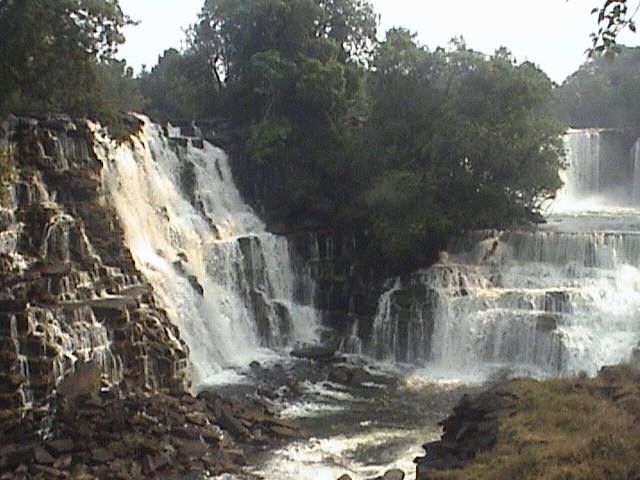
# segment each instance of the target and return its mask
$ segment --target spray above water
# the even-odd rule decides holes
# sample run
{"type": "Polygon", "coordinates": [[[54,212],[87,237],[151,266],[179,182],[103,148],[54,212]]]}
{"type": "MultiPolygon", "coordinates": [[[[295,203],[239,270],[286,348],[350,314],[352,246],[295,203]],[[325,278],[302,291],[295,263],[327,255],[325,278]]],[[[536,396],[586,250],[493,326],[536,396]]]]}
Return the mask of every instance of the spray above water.
{"type": "Polygon", "coordinates": [[[196,386],[214,382],[230,367],[246,366],[252,360],[273,356],[272,350],[298,343],[315,341],[318,316],[313,306],[313,283],[304,272],[295,273],[286,239],[267,233],[263,223],[243,201],[233,181],[227,157],[221,150],[205,142],[202,149],[169,140],[157,126],[146,120],[141,133],[119,147],[108,146],[104,154],[104,183],[107,196],[114,206],[124,227],[125,239],[137,266],[151,284],[158,301],[178,327],[189,348],[196,386]]]}

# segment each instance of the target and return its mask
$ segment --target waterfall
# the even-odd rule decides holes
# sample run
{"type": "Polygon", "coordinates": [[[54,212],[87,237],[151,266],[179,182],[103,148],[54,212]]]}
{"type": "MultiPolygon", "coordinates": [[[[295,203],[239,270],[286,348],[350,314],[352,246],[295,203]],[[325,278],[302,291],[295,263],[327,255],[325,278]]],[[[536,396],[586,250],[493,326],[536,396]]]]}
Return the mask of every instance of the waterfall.
{"type": "Polygon", "coordinates": [[[634,144],[632,148],[630,153],[633,167],[633,178],[632,199],[635,204],[640,204],[640,138],[634,144]]]}
{"type": "Polygon", "coordinates": [[[198,148],[185,137],[177,140],[166,138],[159,127],[146,120],[140,134],[131,138],[130,143],[115,147],[103,139],[103,179],[108,201],[113,204],[123,224],[126,244],[130,248],[137,267],[150,282],[157,300],[180,330],[180,334],[189,346],[195,385],[213,381],[226,367],[246,366],[250,361],[274,354],[269,350],[316,340],[317,314],[313,306],[313,282],[303,274],[295,274],[287,240],[267,233],[264,224],[243,201],[233,181],[227,156],[219,149],[206,142],[198,148]]]}
{"type": "MultiPolygon", "coordinates": [[[[382,295],[368,352],[379,358],[393,357],[407,361],[432,364],[456,371],[467,371],[489,366],[521,367],[537,374],[569,374],[581,372],[595,373],[600,366],[625,361],[640,339],[640,272],[637,253],[638,234],[620,235],[608,246],[599,234],[566,236],[562,233],[540,232],[506,232],[491,239],[499,245],[478,264],[462,263],[472,257],[463,253],[451,256],[452,262],[436,264],[427,271],[412,275],[413,283],[421,286],[420,299],[433,302],[430,312],[412,313],[412,320],[421,327],[408,332],[409,342],[398,344],[397,330],[400,318],[416,308],[414,300],[408,309],[391,300],[399,295],[400,279],[382,295]],[[561,246],[556,254],[545,255],[545,241],[551,240],[550,245],[561,246]],[[593,252],[609,249],[599,262],[584,245],[592,245],[593,252]],[[420,344],[424,351],[417,355],[411,341],[420,344]],[[520,236],[528,238],[530,242],[522,242],[520,236]],[[431,330],[432,336],[424,335],[431,330]]],[[[416,286],[406,286],[403,296],[414,294],[416,286]]]]}
{"type": "MultiPolygon", "coordinates": [[[[570,167],[562,172],[565,182],[546,224],[526,229],[472,232],[452,243],[442,261],[428,269],[389,281],[386,292],[382,294],[369,339],[365,343],[365,352],[381,359],[409,362],[459,373],[479,372],[505,367],[538,375],[567,375],[584,371],[592,375],[602,366],[628,360],[640,340],[640,210],[630,206],[618,207],[608,186],[603,188],[603,171],[611,184],[612,172],[622,161],[603,156],[601,132],[596,130],[570,131],[565,139],[570,167]]],[[[640,148],[637,142],[626,164],[633,168],[633,188],[626,189],[627,194],[637,195],[640,183],[640,148]]]]}
{"type": "Polygon", "coordinates": [[[594,194],[598,192],[600,187],[600,132],[596,130],[571,130],[564,139],[567,147],[569,165],[566,175],[566,189],[573,198],[578,198],[594,194]]]}
{"type": "Polygon", "coordinates": [[[559,172],[564,185],[557,195],[557,199],[552,206],[553,211],[573,211],[584,207],[584,202],[596,197],[595,201],[598,202],[597,198],[601,193],[600,186],[601,136],[599,131],[594,129],[587,130],[571,130],[564,136],[564,146],[567,153],[566,168],[559,172]]]}

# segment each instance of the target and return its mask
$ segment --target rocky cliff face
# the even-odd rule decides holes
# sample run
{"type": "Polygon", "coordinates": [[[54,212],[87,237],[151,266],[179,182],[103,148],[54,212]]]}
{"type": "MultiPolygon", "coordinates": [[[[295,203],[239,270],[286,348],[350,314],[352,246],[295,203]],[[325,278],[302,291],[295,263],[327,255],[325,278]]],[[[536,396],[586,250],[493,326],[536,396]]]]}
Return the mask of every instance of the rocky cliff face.
{"type": "Polygon", "coordinates": [[[40,412],[43,419],[60,389],[73,396],[74,382],[68,380],[83,371],[96,371],[103,387],[119,386],[128,389],[142,388],[181,391],[188,387],[188,352],[175,327],[155,303],[149,287],[136,270],[131,255],[124,244],[122,228],[113,210],[108,206],[101,188],[102,164],[94,152],[93,126],[84,121],[12,118],[0,127],[0,140],[5,156],[14,167],[11,180],[4,184],[0,215],[0,431],[4,431],[29,412],[40,412]]]}
{"type": "MultiPolygon", "coordinates": [[[[324,324],[332,328],[341,337],[359,344],[359,339],[370,336],[379,296],[383,290],[383,280],[371,272],[367,274],[362,268],[356,268],[359,252],[358,241],[354,238],[333,233],[311,232],[301,232],[287,236],[292,244],[300,269],[307,269],[316,283],[315,307],[321,311],[324,324]]],[[[359,350],[358,345],[352,345],[348,350],[359,350]]]]}

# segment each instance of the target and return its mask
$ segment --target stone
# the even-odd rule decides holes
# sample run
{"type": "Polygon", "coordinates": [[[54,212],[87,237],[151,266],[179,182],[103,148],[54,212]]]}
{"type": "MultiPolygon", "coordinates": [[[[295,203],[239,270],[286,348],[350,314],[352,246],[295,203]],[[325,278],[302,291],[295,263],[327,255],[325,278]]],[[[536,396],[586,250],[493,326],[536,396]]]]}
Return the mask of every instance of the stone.
{"type": "Polygon", "coordinates": [[[286,426],[280,425],[273,425],[268,429],[275,434],[281,437],[285,437],[289,438],[294,437],[299,437],[299,432],[295,429],[290,428],[286,426]]]}
{"type": "Polygon", "coordinates": [[[334,358],[338,347],[326,345],[314,345],[296,349],[290,352],[291,356],[296,358],[309,359],[317,361],[326,361],[334,358]]]}
{"type": "Polygon", "coordinates": [[[91,458],[93,462],[98,463],[107,463],[113,461],[115,458],[114,454],[109,450],[105,448],[96,448],[91,451],[91,458]]]}
{"type": "Polygon", "coordinates": [[[34,457],[37,463],[47,465],[53,465],[56,459],[51,455],[42,447],[39,446],[34,449],[34,457]]]}
{"type": "Polygon", "coordinates": [[[75,446],[74,442],[70,439],[66,438],[61,438],[48,441],[46,444],[46,449],[55,455],[60,455],[68,453],[75,451],[75,446]]]}
{"type": "Polygon", "coordinates": [[[186,414],[185,413],[186,420],[191,423],[199,426],[203,426],[209,423],[208,417],[204,414],[200,412],[190,412],[186,414]]]}
{"type": "Polygon", "coordinates": [[[351,476],[347,474],[344,474],[337,479],[338,480],[352,480],[352,478],[351,476]]]}
{"type": "Polygon", "coordinates": [[[202,442],[197,440],[193,440],[178,438],[174,438],[173,443],[179,453],[183,456],[187,458],[199,458],[207,452],[208,446],[202,442]]]}
{"type": "Polygon", "coordinates": [[[98,395],[101,387],[102,371],[99,364],[95,361],[91,361],[84,363],[80,363],[76,365],[74,371],[63,379],[57,387],[58,394],[66,398],[71,399],[84,395],[98,395]]]}
{"type": "Polygon", "coordinates": [[[204,288],[195,275],[188,275],[187,278],[189,282],[192,287],[200,296],[204,296],[204,288]]]}
{"type": "Polygon", "coordinates": [[[543,332],[549,332],[556,329],[558,324],[559,319],[557,315],[552,313],[545,313],[543,314],[539,314],[536,319],[536,330],[543,332]]]}
{"type": "Polygon", "coordinates": [[[382,480],[404,480],[405,476],[404,472],[398,469],[393,469],[388,471],[382,476],[382,480]]]}
{"type": "Polygon", "coordinates": [[[13,469],[22,464],[30,463],[33,457],[34,446],[29,444],[25,445],[20,445],[11,444],[4,446],[0,449],[0,467],[3,468],[13,469]]]}
{"type": "Polygon", "coordinates": [[[332,368],[330,372],[328,377],[329,381],[345,385],[350,383],[352,376],[351,371],[347,368],[341,365],[332,368]]]}
{"type": "Polygon", "coordinates": [[[33,464],[29,466],[29,470],[37,474],[42,473],[47,479],[58,478],[63,478],[67,477],[66,472],[59,470],[55,468],[37,464],[33,464]]]}
{"type": "Polygon", "coordinates": [[[65,470],[69,469],[72,465],[72,456],[70,455],[63,455],[56,460],[53,466],[58,469],[65,470]]]}
{"type": "Polygon", "coordinates": [[[476,456],[478,452],[490,450],[497,443],[498,429],[498,418],[512,414],[514,410],[516,397],[513,393],[503,388],[502,384],[497,384],[489,390],[475,395],[464,395],[454,408],[454,413],[441,423],[444,432],[439,441],[427,443],[423,447],[428,455],[415,459],[417,476],[417,480],[427,480],[434,477],[434,472],[462,467],[476,456]]]}

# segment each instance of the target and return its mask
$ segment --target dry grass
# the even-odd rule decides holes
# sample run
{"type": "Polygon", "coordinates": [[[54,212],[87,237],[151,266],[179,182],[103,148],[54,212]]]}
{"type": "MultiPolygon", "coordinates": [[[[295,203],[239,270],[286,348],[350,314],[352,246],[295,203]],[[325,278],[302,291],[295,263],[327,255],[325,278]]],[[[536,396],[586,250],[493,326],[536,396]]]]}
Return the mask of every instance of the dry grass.
{"type": "Polygon", "coordinates": [[[511,382],[510,387],[518,396],[518,414],[501,420],[497,447],[490,452],[480,454],[466,469],[440,474],[437,478],[463,480],[508,480],[512,479],[575,480],[621,479],[640,480],[640,370],[621,366],[603,370],[595,379],[550,380],[543,382],[520,380],[511,382]]]}

